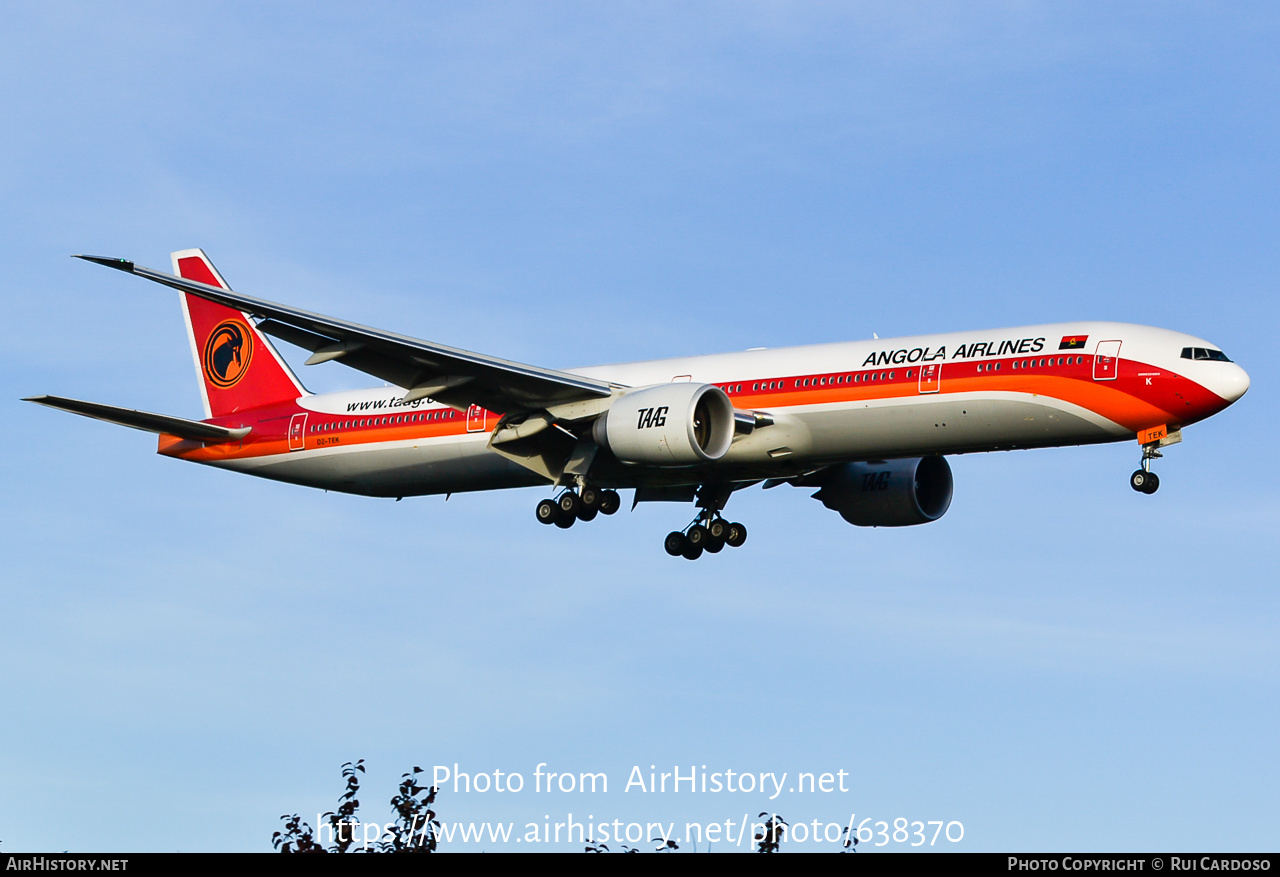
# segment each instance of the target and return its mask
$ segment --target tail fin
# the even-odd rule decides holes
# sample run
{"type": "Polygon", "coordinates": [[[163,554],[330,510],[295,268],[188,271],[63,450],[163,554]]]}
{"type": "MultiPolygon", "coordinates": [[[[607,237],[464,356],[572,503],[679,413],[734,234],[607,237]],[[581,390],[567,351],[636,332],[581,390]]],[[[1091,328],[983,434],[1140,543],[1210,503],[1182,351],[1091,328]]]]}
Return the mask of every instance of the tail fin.
{"type": "MultiPolygon", "coordinates": [[[[244,312],[200,298],[189,293],[182,293],[181,298],[193,356],[200,381],[206,417],[216,417],[263,405],[294,400],[307,393],[281,357],[244,312]]],[[[225,289],[230,289],[201,249],[190,249],[171,253],[175,275],[225,289]]]]}

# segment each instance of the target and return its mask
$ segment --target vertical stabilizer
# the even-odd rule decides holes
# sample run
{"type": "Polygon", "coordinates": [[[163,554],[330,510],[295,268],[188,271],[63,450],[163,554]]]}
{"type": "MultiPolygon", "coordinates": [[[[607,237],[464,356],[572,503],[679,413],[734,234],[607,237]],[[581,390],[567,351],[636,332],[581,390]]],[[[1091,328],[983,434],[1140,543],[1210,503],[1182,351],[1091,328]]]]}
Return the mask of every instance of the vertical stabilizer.
{"type": "MultiPolygon", "coordinates": [[[[267,404],[292,401],[307,393],[273,347],[244,312],[181,292],[182,305],[207,417],[216,417],[267,404]]],[[[174,273],[181,277],[225,289],[230,288],[201,249],[190,249],[171,253],[174,273]]]]}

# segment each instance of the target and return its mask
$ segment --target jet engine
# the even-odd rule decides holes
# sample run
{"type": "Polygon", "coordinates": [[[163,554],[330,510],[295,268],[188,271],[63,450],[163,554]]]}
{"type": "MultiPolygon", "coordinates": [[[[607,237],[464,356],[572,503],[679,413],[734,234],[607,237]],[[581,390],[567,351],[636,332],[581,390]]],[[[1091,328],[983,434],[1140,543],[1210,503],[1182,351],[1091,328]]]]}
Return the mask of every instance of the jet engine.
{"type": "Polygon", "coordinates": [[[853,462],[833,467],[821,488],[813,497],[841,515],[848,523],[859,526],[905,526],[932,522],[943,516],[948,509],[953,495],[953,477],[948,463],[941,455],[921,458],[894,460],[882,463],[853,462]]]}
{"type": "Polygon", "coordinates": [[[593,438],[599,445],[606,447],[623,463],[674,466],[692,465],[719,459],[727,452],[734,436],[735,422],[733,405],[726,393],[718,387],[706,384],[672,383],[637,390],[623,395],[593,425],[593,438]]]}

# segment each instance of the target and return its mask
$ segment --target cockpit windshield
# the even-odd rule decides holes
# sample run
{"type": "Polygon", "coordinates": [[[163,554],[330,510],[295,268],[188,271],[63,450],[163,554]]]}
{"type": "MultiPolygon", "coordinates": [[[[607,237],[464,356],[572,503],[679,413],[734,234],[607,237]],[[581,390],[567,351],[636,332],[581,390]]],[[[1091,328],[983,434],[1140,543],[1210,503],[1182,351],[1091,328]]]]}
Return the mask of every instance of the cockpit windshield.
{"type": "Polygon", "coordinates": [[[1200,348],[1186,347],[1182,349],[1181,358],[1192,360],[1207,360],[1223,362],[1233,362],[1222,351],[1209,348],[1200,348]]]}

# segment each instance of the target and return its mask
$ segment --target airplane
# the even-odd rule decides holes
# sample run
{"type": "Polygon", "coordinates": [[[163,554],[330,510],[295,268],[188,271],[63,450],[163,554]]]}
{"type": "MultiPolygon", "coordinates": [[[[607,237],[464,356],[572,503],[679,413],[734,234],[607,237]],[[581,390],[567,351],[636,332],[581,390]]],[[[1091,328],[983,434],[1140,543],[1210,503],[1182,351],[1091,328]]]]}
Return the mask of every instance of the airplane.
{"type": "Polygon", "coordinates": [[[1247,392],[1250,377],[1214,344],[1170,330],[1112,322],[1078,322],[739,352],[564,370],[547,369],[379,330],[234,292],[201,249],[172,252],[172,275],[119,258],[77,256],[179,290],[206,416],[195,420],[46,395],[26,400],[159,435],[158,454],[331,491],[388,498],[541,485],[554,493],[536,505],[537,521],[563,528],[620,510],[620,489],[634,489],[634,502],[669,501],[696,504],[692,522],[664,538],[666,553],[692,559],[746,542],[746,527],[722,515],[732,492],[757,484],[818,488],[811,496],[856,526],[907,526],[937,521],[950,507],[954,484],[946,455],[1135,440],[1141,448],[1140,466],[1129,478],[1133,490],[1153,495],[1160,483],[1150,464],[1189,426],[1226,408],[1247,392]],[[309,350],[308,367],[333,360],[382,380],[384,387],[316,395],[306,391],[268,337],[309,350]]]}

